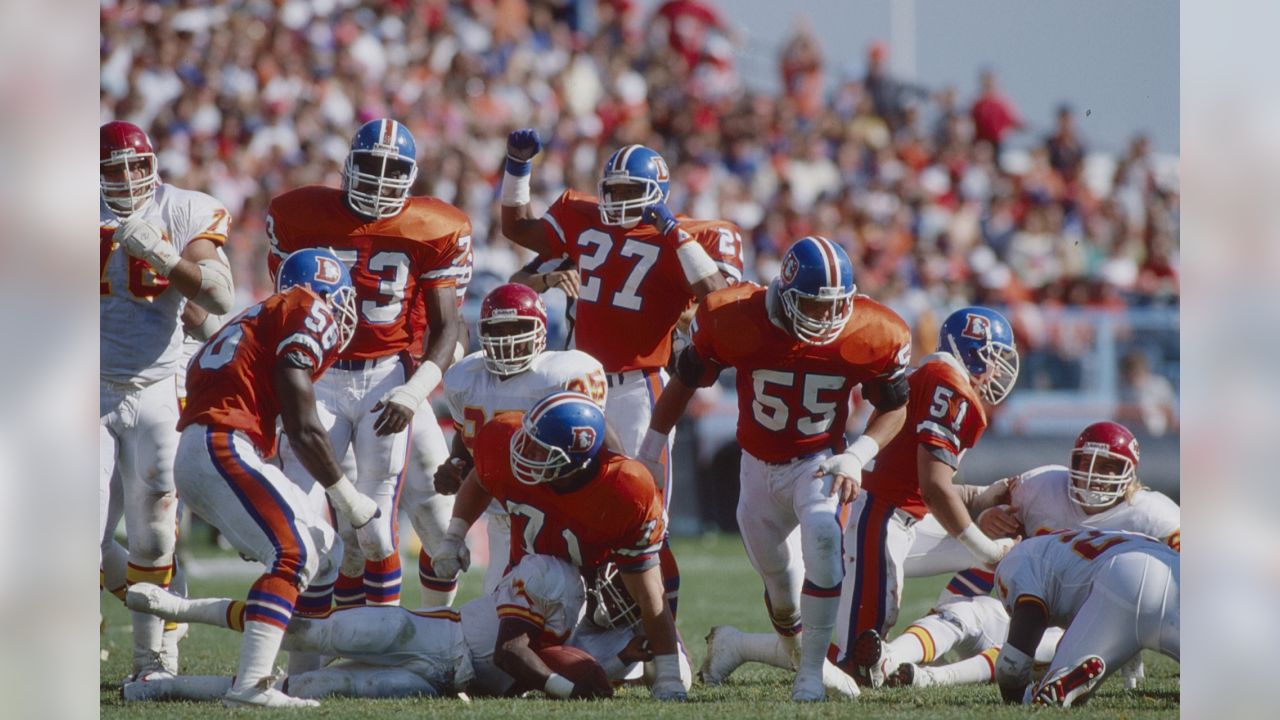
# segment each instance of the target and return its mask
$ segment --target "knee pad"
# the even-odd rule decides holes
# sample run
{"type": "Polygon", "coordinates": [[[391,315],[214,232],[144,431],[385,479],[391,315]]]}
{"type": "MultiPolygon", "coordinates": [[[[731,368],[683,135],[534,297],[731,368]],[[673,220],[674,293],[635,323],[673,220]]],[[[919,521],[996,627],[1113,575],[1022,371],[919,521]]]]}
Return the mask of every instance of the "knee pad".
{"type": "Polygon", "coordinates": [[[802,521],[802,554],[804,561],[805,579],[820,587],[832,587],[839,584],[843,577],[842,536],[841,528],[834,516],[823,513],[809,513],[802,521]]]}

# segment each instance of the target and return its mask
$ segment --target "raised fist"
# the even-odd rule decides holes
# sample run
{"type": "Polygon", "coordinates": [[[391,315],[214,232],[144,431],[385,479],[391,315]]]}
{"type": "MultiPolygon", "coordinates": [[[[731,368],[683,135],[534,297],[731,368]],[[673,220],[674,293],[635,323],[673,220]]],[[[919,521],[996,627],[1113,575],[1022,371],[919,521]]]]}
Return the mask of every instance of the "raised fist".
{"type": "Polygon", "coordinates": [[[679,225],[678,221],[663,201],[661,200],[643,209],[642,221],[655,227],[662,235],[668,235],[679,225]]]}
{"type": "Polygon", "coordinates": [[[509,160],[519,163],[527,163],[540,152],[542,145],[537,131],[531,127],[513,131],[508,135],[507,150],[507,156],[509,160]]]}

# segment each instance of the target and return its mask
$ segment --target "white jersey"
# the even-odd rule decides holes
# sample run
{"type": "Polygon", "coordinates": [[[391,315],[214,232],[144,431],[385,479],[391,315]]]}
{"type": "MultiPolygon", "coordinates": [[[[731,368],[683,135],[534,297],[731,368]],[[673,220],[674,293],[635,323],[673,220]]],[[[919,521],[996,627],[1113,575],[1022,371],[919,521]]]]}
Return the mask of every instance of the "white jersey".
{"type": "Polygon", "coordinates": [[[1067,468],[1060,465],[1049,465],[1036,468],[1015,477],[1010,484],[1011,504],[1019,508],[1019,517],[1029,537],[1068,528],[1083,528],[1136,532],[1153,537],[1165,542],[1175,549],[1180,549],[1180,507],[1169,498],[1155,490],[1143,489],[1134,494],[1132,501],[1123,500],[1103,512],[1091,515],[1084,512],[1068,495],[1070,481],[1067,468]]]}
{"type": "Polygon", "coordinates": [[[496,591],[471,601],[461,607],[463,635],[471,654],[477,694],[502,695],[513,682],[512,678],[493,664],[493,655],[497,641],[499,624],[502,618],[511,617],[526,621],[540,628],[543,645],[564,644],[573,629],[581,619],[585,608],[585,585],[577,568],[558,558],[545,555],[528,555],[503,577],[496,591]]]}
{"type": "Polygon", "coordinates": [[[472,353],[450,367],[443,378],[447,401],[453,421],[469,447],[482,425],[499,413],[510,411],[526,412],[544,397],[554,391],[571,390],[587,394],[603,409],[606,399],[607,387],[602,365],[591,356],[578,350],[546,351],[539,354],[526,371],[504,378],[486,370],[482,351],[472,353]]]}
{"type": "MultiPolygon", "coordinates": [[[[111,239],[121,222],[100,198],[100,370],[102,379],[122,383],[146,384],[174,375],[178,368],[183,332],[180,317],[186,298],[176,289],[170,287],[167,278],[156,275],[144,261],[130,256],[111,239]]],[[[152,200],[137,212],[146,220],[160,228],[180,253],[194,240],[205,237],[219,246],[225,242],[230,222],[229,213],[219,201],[204,193],[180,189],[168,184],[159,184],[152,200]]]]}
{"type": "Polygon", "coordinates": [[[1137,533],[1081,529],[1034,537],[1018,543],[999,564],[996,575],[996,587],[1000,599],[1011,616],[1020,598],[1027,596],[1038,599],[1046,608],[1051,625],[1066,627],[1089,595],[1097,578],[1111,566],[1116,558],[1129,554],[1150,555],[1171,566],[1178,564],[1178,553],[1155,539],[1137,533]]]}

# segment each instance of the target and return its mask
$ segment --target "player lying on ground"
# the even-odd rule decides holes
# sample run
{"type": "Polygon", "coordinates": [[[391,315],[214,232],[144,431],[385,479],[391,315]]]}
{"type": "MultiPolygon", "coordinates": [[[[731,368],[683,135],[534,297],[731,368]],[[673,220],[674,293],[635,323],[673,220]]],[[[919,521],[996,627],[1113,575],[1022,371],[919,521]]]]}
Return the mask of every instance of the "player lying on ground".
{"type": "Polygon", "coordinates": [[[1157,651],[1175,660],[1180,660],[1180,554],[1162,542],[1140,534],[1093,530],[1079,530],[1055,533],[1025,540],[1009,552],[997,570],[996,583],[1000,598],[1011,617],[1008,636],[996,662],[996,678],[1005,701],[1070,707],[1085,702],[1106,678],[1145,649],[1157,651]],[[1031,684],[1032,654],[1049,626],[1066,627],[1048,670],[1041,681],[1031,684]]]}
{"type": "MultiPolygon", "coordinates": [[[[294,697],[317,699],[328,696],[367,697],[398,697],[408,695],[446,695],[462,692],[483,696],[511,696],[533,689],[543,690],[547,684],[522,684],[515,679],[535,670],[528,665],[542,662],[543,668],[571,679],[566,697],[607,697],[613,692],[609,681],[620,679],[628,667],[651,657],[640,638],[626,630],[627,640],[619,650],[598,657],[583,667],[564,663],[575,655],[552,651],[590,620],[583,620],[586,594],[602,592],[598,587],[584,593],[583,581],[576,568],[562,560],[543,555],[528,555],[504,578],[495,591],[468,602],[455,612],[443,607],[416,611],[390,606],[370,606],[336,610],[320,618],[293,617],[284,633],[283,648],[295,652],[316,653],[340,659],[326,667],[272,680],[294,697]],[[518,635],[504,624],[535,626],[534,659],[515,648],[503,648],[503,638],[518,635]]],[[[131,588],[125,599],[130,608],[175,621],[199,623],[241,631],[246,604],[227,598],[187,599],[145,583],[131,588]]],[[[231,687],[231,678],[222,676],[182,676],[125,684],[123,691],[126,701],[218,699],[231,687]]],[[[608,643],[596,642],[580,648],[590,653],[608,643]]],[[[620,617],[605,619],[624,629],[628,627],[620,617]]],[[[624,601],[621,612],[639,619],[624,601]]]]}
{"type": "MultiPolygon", "coordinates": [[[[1177,551],[1180,547],[1180,509],[1168,496],[1143,487],[1137,475],[1139,451],[1136,439],[1124,426],[1107,420],[1088,425],[1076,439],[1070,455],[1070,468],[1058,465],[1042,466],[992,484],[998,505],[979,516],[978,525],[992,537],[1039,535],[1062,529],[1081,528],[1137,532],[1160,539],[1177,551]]],[[[932,686],[994,681],[994,657],[1007,632],[1008,615],[988,596],[990,585],[982,587],[982,596],[968,598],[972,576],[964,576],[949,583],[931,614],[913,623],[894,641],[882,645],[879,635],[860,636],[854,647],[879,667],[879,673],[891,685],[932,686]],[[923,667],[953,648],[966,660],[943,666],[923,667]]],[[[1126,683],[1133,688],[1142,675],[1141,659],[1125,669],[1126,683]]],[[[1046,646],[1043,641],[1037,651],[1037,660],[1046,646]]],[[[1057,638],[1052,629],[1045,637],[1057,638]]]]}

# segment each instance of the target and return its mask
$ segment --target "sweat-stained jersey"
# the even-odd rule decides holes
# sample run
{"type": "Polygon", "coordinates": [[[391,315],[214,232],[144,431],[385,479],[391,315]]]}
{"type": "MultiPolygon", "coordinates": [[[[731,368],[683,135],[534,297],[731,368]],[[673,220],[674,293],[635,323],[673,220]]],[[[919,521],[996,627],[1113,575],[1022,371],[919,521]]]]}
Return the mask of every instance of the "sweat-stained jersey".
{"type": "Polygon", "coordinates": [[[1028,537],[1070,528],[1081,528],[1138,532],[1161,540],[1180,552],[1180,507],[1162,493],[1147,489],[1138,490],[1130,500],[1122,500],[1101,513],[1090,515],[1070,500],[1068,493],[1070,482],[1067,468],[1060,465],[1049,465],[1036,468],[1014,477],[1010,482],[1011,504],[1019,509],[1018,515],[1028,537]]]}
{"type": "MultiPolygon", "coordinates": [[[[343,190],[319,186],[306,186],[275,197],[268,207],[267,228],[269,243],[268,266],[273,278],[280,262],[292,252],[303,248],[329,248],[348,265],[357,297],[358,324],[354,337],[340,357],[344,359],[376,358],[409,350],[415,357],[422,352],[422,336],[413,319],[415,309],[423,304],[423,292],[436,287],[454,287],[469,280],[471,269],[471,225],[463,211],[434,197],[409,197],[402,211],[393,217],[371,220],[356,213],[347,206],[343,190]]],[[[418,319],[425,327],[425,314],[418,319]]]]}
{"type": "Polygon", "coordinates": [[[1019,601],[1034,598],[1045,606],[1051,626],[1067,627],[1092,590],[1097,573],[1106,568],[1109,560],[1119,554],[1132,552],[1152,555],[1171,565],[1178,564],[1178,554],[1167,546],[1147,536],[1135,533],[1079,529],[1074,531],[1064,531],[1027,539],[1014,546],[997,568],[996,579],[997,593],[1010,615],[1019,601]]]}
{"type": "Polygon", "coordinates": [[[863,474],[863,488],[877,498],[904,510],[920,520],[928,511],[919,488],[917,448],[922,446],[934,456],[956,469],[965,451],[975,445],[987,427],[987,419],[980,400],[965,370],[951,354],[940,352],[929,356],[908,378],[910,388],[906,423],[901,431],[883,447],[863,474]]]}
{"type": "Polygon", "coordinates": [[[827,449],[842,451],[852,389],[860,384],[901,378],[909,361],[911,338],[905,322],[891,310],[863,295],[855,296],[853,313],[839,337],[827,345],[808,345],[771,321],[766,306],[767,289],[751,283],[744,283],[709,294],[696,313],[692,327],[692,346],[711,367],[736,367],[739,408],[737,439],[744,450],[764,462],[779,463],[827,449]]]}
{"type": "Polygon", "coordinates": [[[451,416],[468,449],[472,449],[477,433],[487,421],[504,412],[526,412],[553,391],[568,390],[586,394],[603,409],[608,387],[600,363],[584,352],[573,351],[545,351],[539,354],[525,372],[503,378],[486,370],[483,351],[472,353],[451,366],[444,375],[443,384],[451,416]]]}
{"type": "Polygon", "coordinates": [[[511,514],[511,566],[529,554],[546,554],[564,559],[587,572],[612,559],[624,572],[638,572],[656,566],[665,531],[662,500],[653,477],[641,463],[603,448],[596,459],[597,472],[582,485],[562,494],[549,484],[527,485],[514,478],[510,464],[510,442],[521,425],[522,413],[501,413],[482,427],[474,443],[475,469],[481,486],[511,514]]]}
{"type": "Polygon", "coordinates": [[[274,390],[274,369],[281,358],[290,353],[299,353],[299,359],[310,366],[313,383],[337,358],[336,347],[338,328],[328,303],[306,287],[297,286],[276,294],[246,310],[219,330],[193,358],[187,372],[187,401],[178,421],[177,430],[196,424],[244,432],[264,458],[275,454],[277,420],[280,409],[274,390]]]}
{"type": "MultiPolygon", "coordinates": [[[[172,289],[167,278],[157,275],[145,261],[131,256],[112,239],[121,222],[100,198],[100,373],[102,379],[122,383],[133,382],[144,384],[175,375],[179,368],[183,333],[180,315],[187,299],[176,289],[172,289]]],[[[225,243],[231,219],[223,204],[207,194],[178,188],[164,183],[157,185],[154,198],[136,213],[160,229],[180,254],[196,239],[208,239],[219,247],[225,243]]]]}
{"type": "MultiPolygon", "coordinates": [[[[642,223],[631,229],[603,225],[600,218],[598,202],[593,196],[570,190],[563,193],[542,217],[553,255],[563,255],[573,260],[579,269],[581,281],[576,320],[576,347],[598,359],[608,373],[665,367],[671,355],[671,334],[680,316],[695,298],[689,290],[674,247],[653,227],[642,223]]],[[[725,276],[740,280],[743,268],[740,231],[732,222],[682,219],[680,227],[701,244],[725,276]]]]}

